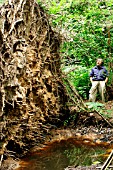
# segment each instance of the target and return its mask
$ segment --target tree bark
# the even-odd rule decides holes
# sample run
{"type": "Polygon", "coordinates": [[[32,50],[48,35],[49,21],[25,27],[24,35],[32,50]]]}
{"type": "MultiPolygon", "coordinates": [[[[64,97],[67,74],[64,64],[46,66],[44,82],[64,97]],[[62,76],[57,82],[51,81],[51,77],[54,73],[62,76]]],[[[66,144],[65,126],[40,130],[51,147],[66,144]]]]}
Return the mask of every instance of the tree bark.
{"type": "MultiPolygon", "coordinates": [[[[0,59],[0,75],[1,79],[0,100],[1,132],[1,159],[3,158],[3,154],[7,155],[11,153],[16,153],[16,156],[19,157],[26,153],[31,146],[37,145],[45,141],[51,129],[56,127],[62,125],[65,118],[70,112],[70,108],[67,103],[70,102],[68,93],[62,80],[62,73],[60,67],[60,63],[61,59],[59,54],[60,40],[60,36],[55,32],[54,32],[49,24],[48,18],[41,7],[33,0],[9,0],[9,2],[1,7],[0,12],[0,21],[1,25],[0,36],[0,46],[1,50],[0,59]]],[[[84,109],[83,101],[78,96],[75,92],[76,97],[74,101],[70,100],[75,105],[77,102],[77,106],[74,112],[75,114],[80,103],[84,109]]]]}

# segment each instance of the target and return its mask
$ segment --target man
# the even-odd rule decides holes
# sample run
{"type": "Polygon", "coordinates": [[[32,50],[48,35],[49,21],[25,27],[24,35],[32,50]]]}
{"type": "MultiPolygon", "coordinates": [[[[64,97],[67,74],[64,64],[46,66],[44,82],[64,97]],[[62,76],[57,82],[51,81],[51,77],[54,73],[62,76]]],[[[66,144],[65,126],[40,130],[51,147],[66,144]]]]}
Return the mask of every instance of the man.
{"type": "Polygon", "coordinates": [[[96,100],[97,90],[99,90],[100,96],[101,94],[102,102],[105,102],[105,96],[106,88],[106,84],[108,80],[108,72],[104,66],[103,65],[103,59],[99,58],[98,58],[96,62],[96,66],[93,68],[92,69],[90,73],[90,80],[92,84],[92,86],[89,92],[89,101],[95,102],[96,100]]]}

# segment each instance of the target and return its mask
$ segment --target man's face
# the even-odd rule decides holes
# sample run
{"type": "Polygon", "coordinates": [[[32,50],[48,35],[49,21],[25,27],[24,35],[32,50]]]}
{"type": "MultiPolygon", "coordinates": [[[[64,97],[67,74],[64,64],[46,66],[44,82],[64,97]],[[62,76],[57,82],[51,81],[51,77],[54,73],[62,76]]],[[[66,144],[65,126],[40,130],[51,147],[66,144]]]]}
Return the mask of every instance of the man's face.
{"type": "Polygon", "coordinates": [[[98,59],[96,62],[97,66],[101,66],[103,61],[101,60],[103,59],[98,59]]]}

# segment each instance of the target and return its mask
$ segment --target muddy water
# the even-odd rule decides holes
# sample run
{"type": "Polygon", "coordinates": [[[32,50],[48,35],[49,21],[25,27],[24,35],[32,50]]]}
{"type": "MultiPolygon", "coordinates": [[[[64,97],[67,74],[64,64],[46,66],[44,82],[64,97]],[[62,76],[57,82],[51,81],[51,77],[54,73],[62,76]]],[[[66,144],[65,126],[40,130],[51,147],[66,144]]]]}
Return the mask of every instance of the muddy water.
{"type": "Polygon", "coordinates": [[[80,144],[76,144],[76,142],[70,141],[63,141],[59,142],[55,142],[51,144],[48,145],[42,149],[35,153],[30,154],[25,158],[21,161],[20,165],[21,167],[16,170],[64,170],[67,166],[76,165],[90,165],[94,163],[94,164],[98,162],[103,163],[103,162],[105,159],[102,155],[106,152],[106,148],[102,147],[96,147],[88,146],[80,144]]]}

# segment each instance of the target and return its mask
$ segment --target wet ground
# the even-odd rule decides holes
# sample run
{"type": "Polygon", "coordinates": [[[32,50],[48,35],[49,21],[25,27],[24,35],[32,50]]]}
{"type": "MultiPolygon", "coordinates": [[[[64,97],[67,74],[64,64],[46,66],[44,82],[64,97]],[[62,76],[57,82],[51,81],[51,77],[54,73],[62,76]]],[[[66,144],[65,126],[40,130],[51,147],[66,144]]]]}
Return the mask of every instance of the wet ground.
{"type": "Polygon", "coordinates": [[[95,146],[84,145],[80,142],[82,141],[76,141],[75,139],[71,139],[69,140],[62,140],[59,142],[57,141],[50,144],[49,144],[42,149],[41,149],[38,151],[28,155],[23,159],[20,162],[20,168],[16,169],[17,170],[54,170],[62,170],[66,169],[66,167],[70,166],[70,167],[74,165],[75,166],[89,166],[93,164],[95,165],[96,164],[103,163],[104,159],[105,161],[107,150],[107,148],[103,146],[99,147],[95,145],[95,146]]]}
{"type": "Polygon", "coordinates": [[[53,138],[48,139],[48,142],[40,148],[36,145],[27,156],[18,162],[17,160],[17,165],[9,160],[8,164],[6,161],[5,167],[2,168],[2,170],[13,170],[10,166],[14,167],[14,165],[18,166],[19,164],[20,168],[16,168],[16,170],[54,170],[65,170],[63,169],[70,170],[75,170],[74,166],[78,166],[76,168],[85,170],[85,168],[89,168],[86,170],[90,170],[90,168],[95,170],[96,168],[95,169],[97,163],[102,164],[104,161],[108,156],[110,152],[113,147],[113,129],[107,128],[100,129],[92,127],[85,127],[81,129],[71,129],[56,130],[50,133],[52,134],[50,135],[54,134],[53,138]],[[72,166],[70,167],[68,169],[68,166],[72,166]],[[91,165],[94,164],[93,166],[91,165]]]}
{"type": "MultiPolygon", "coordinates": [[[[37,166],[39,170],[51,170],[55,165],[55,167],[58,166],[57,169],[54,168],[54,170],[60,170],[65,170],[63,169],[67,167],[69,170],[75,170],[74,166],[75,166],[80,164],[76,162],[72,161],[73,165],[73,166],[68,168],[68,166],[71,166],[72,164],[69,164],[70,160],[68,160],[66,155],[64,154],[64,150],[68,153],[67,155],[71,157],[71,161],[77,158],[72,154],[71,150],[75,150],[72,145],[73,144],[69,145],[65,144],[65,141],[73,141],[74,146],[78,146],[80,143],[84,145],[83,150],[84,152],[86,148],[86,146],[97,147],[101,147],[102,150],[113,149],[113,128],[98,128],[91,126],[89,127],[85,127],[81,128],[79,127],[75,129],[62,129],[56,130],[51,132],[51,137],[48,137],[48,140],[44,151],[43,146],[41,152],[38,151],[39,147],[35,146],[37,147],[32,148],[31,152],[34,153],[29,156],[21,161],[18,162],[17,160],[15,161],[11,159],[5,161],[4,165],[3,165],[1,170],[12,170],[16,167],[17,168],[20,163],[21,169],[17,169],[20,170],[37,170],[37,166]],[[54,149],[50,149],[50,148],[51,143],[55,144],[54,149]],[[58,145],[61,141],[61,148],[60,145],[58,145]],[[57,144],[53,142],[57,141],[57,144]],[[68,150],[67,152],[67,148],[71,148],[68,150]],[[53,161],[55,163],[53,166],[53,161]],[[66,157],[62,157],[65,155],[66,157]],[[31,169],[31,167],[33,168],[35,169],[31,169]],[[46,168],[50,167],[49,168],[49,169],[46,168]],[[49,148],[50,150],[48,151],[49,148]],[[30,169],[27,168],[29,167],[30,169]]],[[[112,123],[113,123],[113,101],[108,101],[100,108],[108,120],[112,123]]],[[[86,168],[86,165],[82,164],[82,166],[81,170],[86,168]]],[[[98,155],[94,149],[93,148],[94,151],[93,155],[98,155]]],[[[95,165],[93,165],[92,170],[95,169],[95,165]]],[[[96,162],[97,158],[96,156],[96,160],[93,160],[93,162],[96,162]]],[[[83,156],[83,152],[78,152],[81,153],[83,156]]],[[[81,157],[80,154],[78,157],[82,158],[81,157]]],[[[88,170],[91,168],[89,167],[88,166],[88,170]]],[[[90,147],[90,151],[92,150],[90,147]]],[[[106,158],[108,155],[107,153],[106,158]]],[[[92,157],[94,156],[89,156],[92,157]]],[[[78,167],[79,170],[79,165],[78,167]]]]}

